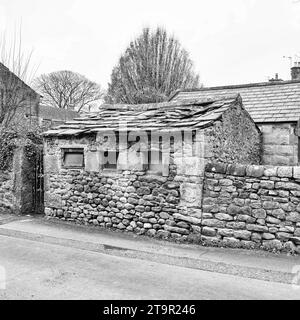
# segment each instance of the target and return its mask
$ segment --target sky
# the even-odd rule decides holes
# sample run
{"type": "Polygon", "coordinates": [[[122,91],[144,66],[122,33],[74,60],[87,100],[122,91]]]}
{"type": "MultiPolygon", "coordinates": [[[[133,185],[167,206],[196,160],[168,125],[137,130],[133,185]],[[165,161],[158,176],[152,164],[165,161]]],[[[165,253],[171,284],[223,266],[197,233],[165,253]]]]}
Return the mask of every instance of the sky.
{"type": "Polygon", "coordinates": [[[267,81],[277,73],[284,80],[290,80],[290,60],[282,56],[300,57],[300,0],[294,0],[167,0],[55,0],[0,0],[0,33],[5,32],[8,38],[21,24],[24,51],[33,49],[33,63],[39,66],[36,75],[61,70],[71,70],[82,74],[106,88],[113,68],[131,40],[140,34],[143,27],[163,26],[171,34],[175,36],[189,53],[204,86],[213,86],[267,81]]]}

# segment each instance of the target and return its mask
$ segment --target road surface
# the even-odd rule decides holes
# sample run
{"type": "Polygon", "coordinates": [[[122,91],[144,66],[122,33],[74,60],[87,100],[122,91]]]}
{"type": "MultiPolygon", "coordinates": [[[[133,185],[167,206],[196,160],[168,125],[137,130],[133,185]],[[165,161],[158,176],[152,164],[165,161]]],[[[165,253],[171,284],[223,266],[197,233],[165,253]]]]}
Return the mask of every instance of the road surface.
{"type": "Polygon", "coordinates": [[[120,257],[79,249],[4,236],[0,236],[0,265],[6,269],[6,289],[0,289],[0,299],[136,299],[300,299],[300,289],[295,289],[289,284],[276,283],[211,272],[192,269],[125,257],[120,257]]]}

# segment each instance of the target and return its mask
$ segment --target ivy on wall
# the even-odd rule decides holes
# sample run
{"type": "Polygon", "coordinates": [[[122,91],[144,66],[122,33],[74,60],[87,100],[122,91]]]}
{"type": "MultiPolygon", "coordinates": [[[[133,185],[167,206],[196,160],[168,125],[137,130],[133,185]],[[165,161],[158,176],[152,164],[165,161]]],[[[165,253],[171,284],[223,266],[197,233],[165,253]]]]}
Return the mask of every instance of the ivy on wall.
{"type": "Polygon", "coordinates": [[[0,131],[0,170],[4,170],[3,171],[7,170],[11,168],[13,159],[14,151],[15,150],[17,146],[17,142],[16,141],[18,137],[17,133],[11,130],[4,130],[0,131]]]}
{"type": "Polygon", "coordinates": [[[24,147],[25,155],[28,161],[32,163],[34,163],[39,155],[42,149],[42,137],[40,132],[28,132],[26,138],[25,144],[24,147]]]}
{"type": "Polygon", "coordinates": [[[0,170],[3,171],[8,170],[12,168],[13,158],[15,149],[19,146],[24,148],[24,154],[28,161],[34,163],[38,154],[40,153],[42,145],[42,138],[41,134],[38,130],[36,131],[30,131],[25,133],[25,135],[22,135],[11,129],[4,129],[0,131],[0,170]]]}

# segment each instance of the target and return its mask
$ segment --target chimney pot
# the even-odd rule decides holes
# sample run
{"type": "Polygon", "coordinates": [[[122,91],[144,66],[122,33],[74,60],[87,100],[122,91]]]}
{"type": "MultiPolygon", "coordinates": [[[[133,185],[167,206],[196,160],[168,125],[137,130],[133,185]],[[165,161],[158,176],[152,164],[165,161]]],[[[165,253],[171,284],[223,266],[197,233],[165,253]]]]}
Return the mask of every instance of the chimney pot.
{"type": "Polygon", "coordinates": [[[293,67],[291,69],[291,80],[296,81],[296,80],[300,80],[300,62],[295,62],[293,67]]]}

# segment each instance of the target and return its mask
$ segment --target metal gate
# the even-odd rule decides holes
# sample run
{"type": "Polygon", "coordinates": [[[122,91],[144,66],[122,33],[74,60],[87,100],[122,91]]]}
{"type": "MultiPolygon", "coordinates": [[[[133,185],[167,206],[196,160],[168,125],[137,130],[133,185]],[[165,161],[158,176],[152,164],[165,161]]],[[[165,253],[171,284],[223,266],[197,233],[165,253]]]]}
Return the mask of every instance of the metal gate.
{"type": "Polygon", "coordinates": [[[36,214],[40,214],[44,213],[44,175],[43,154],[43,149],[41,148],[42,149],[38,151],[36,155],[34,171],[33,193],[33,205],[34,213],[36,214]]]}

